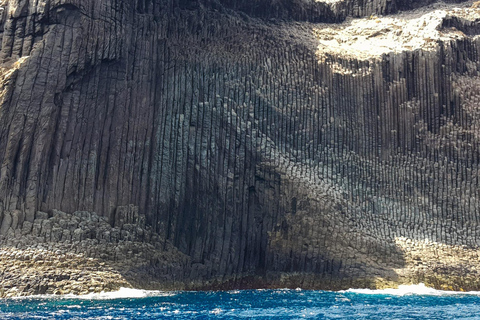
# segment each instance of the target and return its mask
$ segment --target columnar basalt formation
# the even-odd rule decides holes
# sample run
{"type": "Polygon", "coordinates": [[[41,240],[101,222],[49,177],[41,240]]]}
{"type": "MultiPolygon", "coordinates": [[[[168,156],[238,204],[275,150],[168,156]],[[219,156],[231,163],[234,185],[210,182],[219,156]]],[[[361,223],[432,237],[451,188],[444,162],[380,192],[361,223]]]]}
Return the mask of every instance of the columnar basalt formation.
{"type": "MultiPolygon", "coordinates": [[[[68,252],[108,265],[112,282],[94,286],[92,291],[117,287],[123,283],[161,288],[223,288],[266,287],[343,288],[353,286],[380,286],[419,281],[452,289],[478,289],[477,270],[480,241],[480,200],[478,196],[480,96],[479,57],[480,10],[475,2],[436,3],[432,1],[356,0],[307,2],[116,0],[3,0],[1,5],[0,212],[0,237],[4,254],[10,256],[9,250],[52,250],[60,242],[62,256],[68,252]],[[109,256],[104,248],[124,248],[137,253],[109,256]],[[52,220],[57,229],[35,229],[36,222],[52,220]],[[449,254],[463,258],[462,262],[437,260],[449,254]]],[[[91,288],[85,284],[75,288],[54,282],[49,286],[42,282],[34,283],[39,292],[82,292],[91,288]]],[[[84,278],[72,270],[71,279],[84,278]]],[[[4,278],[12,269],[3,270],[4,278]]]]}

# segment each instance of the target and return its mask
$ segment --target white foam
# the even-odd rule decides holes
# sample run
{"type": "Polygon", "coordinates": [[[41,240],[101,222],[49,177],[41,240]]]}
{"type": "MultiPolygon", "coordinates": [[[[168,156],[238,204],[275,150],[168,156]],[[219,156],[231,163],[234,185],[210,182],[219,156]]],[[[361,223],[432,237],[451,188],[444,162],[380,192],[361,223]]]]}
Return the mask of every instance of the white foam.
{"type": "Polygon", "coordinates": [[[127,288],[122,287],[118,291],[108,292],[92,293],[81,295],[68,294],[62,295],[55,295],[51,294],[43,295],[37,295],[22,297],[18,297],[13,299],[28,299],[32,298],[51,299],[53,298],[58,299],[71,299],[94,300],[107,300],[120,299],[137,298],[141,298],[163,296],[172,296],[176,294],[175,292],[169,292],[153,290],[146,290],[127,288]]]}
{"type": "Polygon", "coordinates": [[[350,289],[341,291],[339,292],[346,293],[374,294],[403,296],[406,295],[434,295],[438,296],[445,295],[452,295],[465,294],[480,295],[480,291],[461,292],[457,291],[450,291],[438,290],[426,286],[422,283],[418,284],[412,285],[399,285],[398,289],[381,289],[377,290],[367,289],[350,289]]]}

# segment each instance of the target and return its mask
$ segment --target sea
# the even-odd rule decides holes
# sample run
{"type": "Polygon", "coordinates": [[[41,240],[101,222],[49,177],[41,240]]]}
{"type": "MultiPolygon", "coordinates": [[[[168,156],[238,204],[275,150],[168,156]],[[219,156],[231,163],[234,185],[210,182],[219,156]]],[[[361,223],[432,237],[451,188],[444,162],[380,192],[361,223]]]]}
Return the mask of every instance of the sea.
{"type": "Polygon", "coordinates": [[[435,290],[421,284],[383,290],[352,289],[344,291],[314,291],[297,289],[226,291],[180,291],[170,292],[138,290],[123,288],[116,292],[93,294],[78,296],[37,296],[9,299],[0,299],[0,319],[184,319],[480,319],[480,292],[451,292],[435,290]]]}

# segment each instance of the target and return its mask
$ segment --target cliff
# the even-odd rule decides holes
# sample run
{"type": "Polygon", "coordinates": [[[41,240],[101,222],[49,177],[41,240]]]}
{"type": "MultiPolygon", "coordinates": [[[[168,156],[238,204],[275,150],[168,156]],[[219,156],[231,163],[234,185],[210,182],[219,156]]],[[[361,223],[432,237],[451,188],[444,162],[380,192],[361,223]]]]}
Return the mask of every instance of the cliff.
{"type": "Polygon", "coordinates": [[[442,3],[393,0],[257,1],[75,0],[2,0],[1,5],[0,180],[0,259],[17,259],[0,270],[5,295],[39,292],[78,292],[111,289],[125,284],[156,288],[209,288],[292,287],[337,289],[354,286],[375,287],[422,281],[439,288],[477,290],[480,246],[479,149],[480,100],[479,55],[480,11],[473,2],[442,3]],[[111,279],[103,285],[72,287],[70,282],[82,282],[92,273],[110,270],[111,279]],[[18,289],[18,266],[32,268],[32,279],[25,288],[18,289]],[[51,281],[41,280],[50,271],[51,281]],[[72,273],[60,271],[71,266],[72,273]]]}

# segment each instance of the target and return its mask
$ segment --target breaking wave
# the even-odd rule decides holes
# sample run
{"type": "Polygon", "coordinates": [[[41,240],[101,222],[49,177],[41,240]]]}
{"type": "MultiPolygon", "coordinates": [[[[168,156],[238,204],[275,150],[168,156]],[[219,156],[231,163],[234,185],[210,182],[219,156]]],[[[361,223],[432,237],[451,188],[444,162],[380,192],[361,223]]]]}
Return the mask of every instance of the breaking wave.
{"type": "Polygon", "coordinates": [[[397,296],[412,295],[433,295],[438,296],[463,294],[480,295],[480,291],[472,291],[468,292],[452,291],[439,290],[425,286],[425,284],[421,283],[420,284],[410,285],[401,285],[396,289],[380,289],[376,290],[368,289],[351,289],[340,291],[342,293],[372,294],[375,295],[393,295],[397,296]]]}
{"type": "Polygon", "coordinates": [[[42,295],[37,295],[12,298],[14,299],[20,299],[43,298],[50,299],[54,298],[59,299],[68,299],[91,300],[111,300],[118,299],[141,298],[154,297],[173,296],[177,294],[174,292],[170,292],[154,290],[145,290],[129,288],[122,287],[117,291],[108,292],[92,293],[80,295],[69,294],[61,295],[54,295],[50,294],[42,295]]]}

